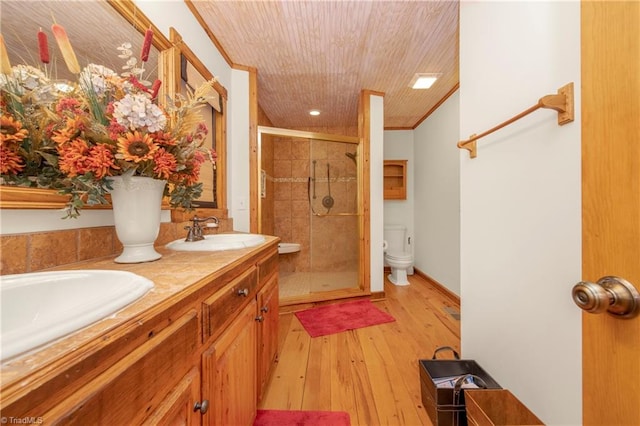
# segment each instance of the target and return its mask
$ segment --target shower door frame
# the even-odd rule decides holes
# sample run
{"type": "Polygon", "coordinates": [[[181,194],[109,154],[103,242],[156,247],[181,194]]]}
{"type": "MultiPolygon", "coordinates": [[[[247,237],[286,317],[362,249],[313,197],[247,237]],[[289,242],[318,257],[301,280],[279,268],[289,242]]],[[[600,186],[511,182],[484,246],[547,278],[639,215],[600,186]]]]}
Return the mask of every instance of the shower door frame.
{"type": "Polygon", "coordinates": [[[368,164],[368,158],[364,158],[368,153],[363,147],[360,137],[320,133],[289,129],[264,126],[257,126],[257,160],[256,164],[257,170],[252,175],[257,177],[253,183],[255,190],[251,192],[254,194],[256,220],[251,222],[257,224],[257,233],[262,233],[262,200],[260,196],[260,180],[262,160],[262,135],[266,134],[276,136],[293,137],[334,142],[348,143],[356,145],[357,158],[362,160],[356,162],[357,170],[357,199],[358,243],[359,247],[358,262],[358,287],[309,294],[291,299],[287,304],[307,303],[370,295],[370,275],[366,273],[369,269],[369,259],[364,235],[365,223],[368,222],[369,211],[364,209],[364,180],[369,178],[364,166],[368,164]]]}

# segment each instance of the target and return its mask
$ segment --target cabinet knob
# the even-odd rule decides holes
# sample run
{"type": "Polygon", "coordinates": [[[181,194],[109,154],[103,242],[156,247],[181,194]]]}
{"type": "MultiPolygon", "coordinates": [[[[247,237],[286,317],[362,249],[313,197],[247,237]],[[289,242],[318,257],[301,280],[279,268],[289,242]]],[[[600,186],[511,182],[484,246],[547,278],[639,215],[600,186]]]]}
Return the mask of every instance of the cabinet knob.
{"type": "Polygon", "coordinates": [[[254,319],[258,322],[262,322],[264,321],[264,317],[261,315],[259,315],[254,319]]]}
{"type": "Polygon", "coordinates": [[[261,308],[260,311],[266,313],[270,310],[269,309],[268,306],[265,306],[261,308]]]}
{"type": "Polygon", "coordinates": [[[238,296],[242,296],[247,297],[249,294],[249,289],[247,288],[243,288],[245,289],[241,289],[237,291],[238,296]]]}
{"type": "Polygon", "coordinates": [[[204,400],[201,402],[196,402],[193,408],[194,413],[195,412],[200,410],[201,414],[205,414],[208,410],[209,406],[209,402],[208,400],[204,400]]]}

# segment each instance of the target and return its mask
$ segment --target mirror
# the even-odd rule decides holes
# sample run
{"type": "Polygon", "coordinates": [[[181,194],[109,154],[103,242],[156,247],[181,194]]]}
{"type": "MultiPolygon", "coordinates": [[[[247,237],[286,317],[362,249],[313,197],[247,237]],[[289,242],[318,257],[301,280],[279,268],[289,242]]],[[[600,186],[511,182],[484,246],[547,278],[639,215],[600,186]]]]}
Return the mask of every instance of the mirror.
{"type": "MultiPolygon", "coordinates": [[[[225,116],[227,97],[227,91],[219,82],[215,82],[208,106],[203,107],[201,111],[202,116],[209,130],[208,138],[205,142],[208,148],[214,149],[217,155],[216,164],[205,163],[201,169],[200,180],[203,184],[203,195],[193,203],[198,204],[198,210],[205,209],[215,209],[209,213],[222,217],[226,217],[226,120],[225,116]]],[[[200,86],[213,78],[213,75],[183,41],[181,37],[174,28],[170,28],[170,41],[174,47],[162,52],[160,62],[163,67],[162,73],[165,81],[165,94],[173,98],[177,92],[187,97],[188,92],[200,86]]]]}
{"type": "MultiPolygon", "coordinates": [[[[137,9],[132,1],[85,1],[81,2],[61,1],[2,1],[0,25],[11,65],[26,64],[37,67],[45,66],[40,61],[37,34],[41,27],[48,37],[50,62],[45,69],[53,79],[75,79],[69,73],[51,31],[51,25],[55,22],[65,28],[81,67],[91,63],[107,66],[120,74],[123,63],[118,56],[117,47],[126,42],[131,43],[132,52],[140,52],[144,38],[144,32],[149,28],[154,30],[153,46],[143,74],[146,80],[153,81],[159,76],[158,59],[161,51],[170,47],[170,43],[154,25],[137,9]]],[[[64,207],[66,198],[57,194],[54,190],[0,186],[0,208],[47,208],[58,209],[64,207]]],[[[95,206],[105,208],[111,206],[95,206]]]]}

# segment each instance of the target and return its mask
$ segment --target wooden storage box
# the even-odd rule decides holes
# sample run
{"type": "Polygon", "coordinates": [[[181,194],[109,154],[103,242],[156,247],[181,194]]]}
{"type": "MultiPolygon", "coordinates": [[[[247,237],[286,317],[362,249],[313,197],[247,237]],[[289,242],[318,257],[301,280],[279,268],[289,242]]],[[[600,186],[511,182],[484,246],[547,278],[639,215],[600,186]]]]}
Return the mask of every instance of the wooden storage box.
{"type": "Polygon", "coordinates": [[[470,389],[465,391],[467,420],[469,426],[495,426],[518,425],[544,425],[544,423],[538,418],[508,390],[501,389],[497,390],[472,390],[470,389]]]}
{"type": "MultiPolygon", "coordinates": [[[[501,389],[500,385],[473,360],[449,359],[435,359],[435,353],[432,360],[419,360],[419,367],[421,386],[421,395],[423,404],[434,426],[467,426],[467,421],[465,407],[465,393],[469,390],[444,387],[437,385],[443,378],[454,377],[473,376],[477,384],[487,389],[501,389]]],[[[457,353],[454,353],[458,359],[457,353]]]]}

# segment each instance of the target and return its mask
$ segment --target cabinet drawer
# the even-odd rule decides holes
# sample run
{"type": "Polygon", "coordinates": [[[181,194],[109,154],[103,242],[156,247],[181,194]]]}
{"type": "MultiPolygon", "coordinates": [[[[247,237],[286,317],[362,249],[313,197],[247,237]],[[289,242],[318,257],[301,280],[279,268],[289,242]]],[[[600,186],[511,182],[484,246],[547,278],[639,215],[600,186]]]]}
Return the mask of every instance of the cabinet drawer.
{"type": "Polygon", "coordinates": [[[265,258],[260,260],[258,267],[259,283],[263,284],[269,276],[278,270],[279,263],[279,259],[277,250],[272,252],[272,254],[265,258]]]}
{"type": "Polygon", "coordinates": [[[207,299],[202,303],[203,341],[216,334],[222,325],[233,317],[249,299],[254,298],[257,285],[257,270],[255,266],[252,266],[239,276],[207,299]]]}

